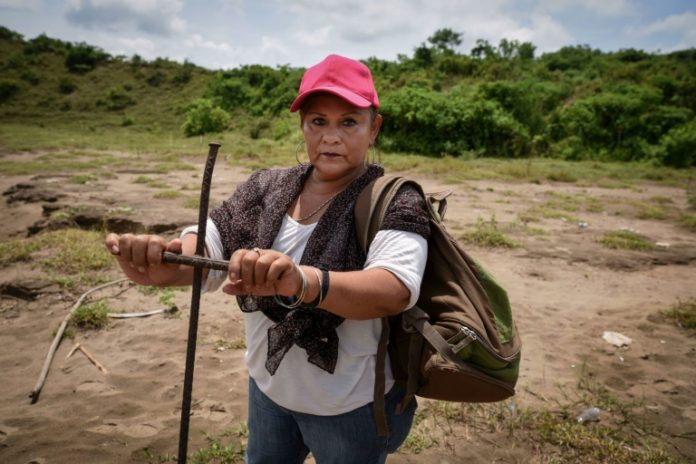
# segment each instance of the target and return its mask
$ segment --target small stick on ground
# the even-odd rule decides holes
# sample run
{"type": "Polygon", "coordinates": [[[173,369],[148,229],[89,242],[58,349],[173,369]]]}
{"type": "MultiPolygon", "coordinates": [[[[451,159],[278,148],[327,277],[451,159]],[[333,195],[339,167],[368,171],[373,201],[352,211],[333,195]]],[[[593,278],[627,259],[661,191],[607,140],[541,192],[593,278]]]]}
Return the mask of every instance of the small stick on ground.
{"type": "Polygon", "coordinates": [[[65,359],[69,359],[80,346],[80,343],[76,343],[67,355],[65,359]]]}
{"type": "Polygon", "coordinates": [[[107,313],[108,317],[120,319],[146,317],[157,314],[169,312],[174,312],[178,309],[174,305],[173,307],[163,308],[143,312],[121,313],[107,313]]]}
{"type": "Polygon", "coordinates": [[[31,404],[37,403],[42,388],[44,384],[49,370],[56,351],[62,339],[63,335],[72,315],[82,304],[86,297],[95,292],[104,288],[121,283],[130,279],[122,278],[93,288],[84,293],[80,297],[70,310],[60,325],[47,354],[43,367],[36,385],[30,394],[31,404]]]}
{"type": "Polygon", "coordinates": [[[96,366],[102,373],[107,374],[108,374],[108,372],[105,367],[94,358],[92,354],[87,351],[85,347],[79,344],[77,346],[77,350],[81,351],[87,358],[90,362],[96,366]]]}

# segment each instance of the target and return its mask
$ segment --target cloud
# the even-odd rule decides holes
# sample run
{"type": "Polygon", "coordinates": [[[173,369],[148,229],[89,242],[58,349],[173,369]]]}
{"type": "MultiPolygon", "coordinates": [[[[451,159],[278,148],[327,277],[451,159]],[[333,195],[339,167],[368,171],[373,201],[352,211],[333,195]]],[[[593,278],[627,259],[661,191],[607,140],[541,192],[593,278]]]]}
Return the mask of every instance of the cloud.
{"type": "MultiPolygon", "coordinates": [[[[335,51],[341,50],[352,56],[361,57],[378,55],[384,58],[394,57],[400,53],[410,54],[416,46],[423,42],[438,29],[449,28],[462,34],[462,44],[459,50],[466,52],[474,46],[477,39],[485,39],[496,45],[503,38],[532,42],[541,50],[556,49],[573,41],[573,37],[560,22],[548,12],[521,11],[518,2],[511,0],[461,0],[454,2],[447,0],[383,0],[379,2],[346,2],[342,0],[296,0],[292,2],[276,1],[277,8],[291,18],[298,18],[292,28],[297,31],[292,35],[298,46],[310,47],[314,50],[321,47],[335,51]]],[[[616,5],[607,11],[617,11],[622,2],[617,0],[605,0],[616,5]]]]}
{"type": "Polygon", "coordinates": [[[153,35],[168,36],[184,30],[186,26],[185,21],[178,16],[182,8],[182,0],[70,0],[66,12],[66,17],[69,22],[89,29],[98,28],[105,28],[115,31],[125,31],[132,30],[153,35]]]}
{"type": "Polygon", "coordinates": [[[293,33],[293,38],[303,45],[311,47],[316,47],[325,46],[330,38],[330,34],[333,28],[332,26],[326,26],[316,31],[312,32],[304,31],[297,31],[293,33]]]}
{"type": "Polygon", "coordinates": [[[580,8],[602,17],[613,17],[628,16],[634,13],[635,7],[630,4],[628,0],[541,0],[537,6],[538,10],[552,12],[565,11],[580,8]]]}
{"type": "Polygon", "coordinates": [[[641,36],[656,34],[664,32],[685,32],[693,30],[696,25],[696,13],[692,12],[687,12],[677,15],[672,15],[662,19],[660,19],[642,27],[628,29],[638,35],[643,35],[641,36]]]}
{"type": "Polygon", "coordinates": [[[19,9],[39,11],[42,6],[42,0],[0,0],[0,8],[19,9]]]}
{"type": "Polygon", "coordinates": [[[653,22],[644,26],[626,28],[626,32],[629,36],[638,37],[651,37],[669,35],[679,37],[676,42],[662,48],[662,51],[671,51],[689,48],[696,47],[696,29],[694,26],[696,23],[696,13],[690,11],[681,14],[671,15],[653,22]]]}

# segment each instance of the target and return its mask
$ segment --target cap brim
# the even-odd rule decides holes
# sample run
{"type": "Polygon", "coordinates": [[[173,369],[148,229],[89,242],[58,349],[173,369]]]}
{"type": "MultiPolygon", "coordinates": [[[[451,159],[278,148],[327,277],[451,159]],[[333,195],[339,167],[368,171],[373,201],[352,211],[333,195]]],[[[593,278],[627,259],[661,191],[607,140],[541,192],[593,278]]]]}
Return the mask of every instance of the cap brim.
{"type": "Polygon", "coordinates": [[[349,90],[339,87],[317,87],[319,88],[314,88],[298,95],[291,105],[290,110],[292,112],[296,112],[307,98],[318,93],[327,93],[335,95],[355,106],[361,108],[367,108],[372,106],[372,102],[365,98],[349,90]]]}

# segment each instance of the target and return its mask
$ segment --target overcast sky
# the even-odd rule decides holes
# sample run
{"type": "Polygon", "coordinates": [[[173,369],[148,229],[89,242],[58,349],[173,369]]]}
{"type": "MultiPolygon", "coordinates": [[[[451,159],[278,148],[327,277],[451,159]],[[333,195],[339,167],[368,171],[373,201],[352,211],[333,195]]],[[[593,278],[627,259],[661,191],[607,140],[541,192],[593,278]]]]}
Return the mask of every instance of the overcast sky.
{"type": "Polygon", "coordinates": [[[692,0],[299,0],[186,0],[0,0],[0,24],[19,32],[29,39],[42,33],[71,42],[83,41],[100,47],[112,54],[139,55],[145,58],[167,57],[179,61],[188,60],[211,69],[230,68],[245,64],[306,66],[316,63],[329,53],[338,53],[360,59],[372,56],[392,60],[399,54],[411,55],[414,49],[437,29],[450,28],[463,34],[462,51],[468,53],[477,39],[486,39],[495,45],[502,38],[530,41],[537,46],[537,54],[556,50],[565,45],[585,44],[607,51],[629,48],[666,52],[696,46],[696,1],[692,0]]]}

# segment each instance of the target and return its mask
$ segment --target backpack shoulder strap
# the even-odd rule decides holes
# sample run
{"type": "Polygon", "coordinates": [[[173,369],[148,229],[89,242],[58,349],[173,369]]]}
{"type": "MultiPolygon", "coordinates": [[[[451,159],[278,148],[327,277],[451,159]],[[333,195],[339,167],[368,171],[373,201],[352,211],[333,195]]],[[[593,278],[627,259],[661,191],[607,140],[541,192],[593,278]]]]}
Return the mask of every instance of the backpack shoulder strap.
{"type": "Polygon", "coordinates": [[[385,216],[388,207],[398,190],[404,183],[409,182],[407,179],[397,176],[382,176],[375,180],[362,190],[356,202],[355,211],[356,230],[361,247],[366,254],[372,241],[377,233],[385,216]]]}

